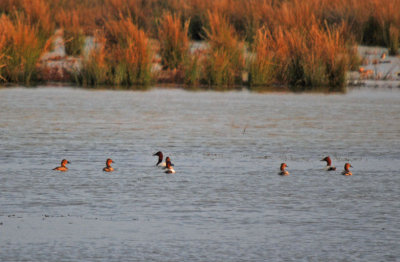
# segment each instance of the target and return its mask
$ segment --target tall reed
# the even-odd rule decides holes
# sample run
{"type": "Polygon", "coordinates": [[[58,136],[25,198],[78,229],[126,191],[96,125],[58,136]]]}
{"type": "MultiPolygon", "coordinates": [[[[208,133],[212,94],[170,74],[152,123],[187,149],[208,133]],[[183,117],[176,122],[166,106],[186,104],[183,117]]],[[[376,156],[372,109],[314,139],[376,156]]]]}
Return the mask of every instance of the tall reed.
{"type": "Polygon", "coordinates": [[[119,85],[119,84],[128,85],[135,85],[139,84],[146,85],[150,84],[151,80],[151,67],[152,57],[149,40],[144,31],[140,29],[134,24],[132,22],[130,18],[121,18],[120,20],[112,21],[108,24],[106,24],[107,45],[110,56],[109,60],[113,68],[114,76],[113,83],[119,85]]]}
{"type": "Polygon", "coordinates": [[[6,63],[6,57],[7,59],[5,52],[5,45],[6,39],[5,35],[1,31],[1,26],[0,28],[0,83],[2,82],[6,82],[6,78],[3,76],[4,74],[6,63]]]}
{"type": "Polygon", "coordinates": [[[275,68],[276,70],[275,62],[276,64],[274,52],[271,47],[272,35],[264,28],[260,28],[257,32],[254,42],[253,48],[251,50],[251,55],[248,57],[247,68],[249,75],[249,80],[248,82],[250,87],[264,86],[268,86],[272,84],[275,79],[275,68]]]}
{"type": "Polygon", "coordinates": [[[317,24],[313,24],[309,31],[304,31],[304,29],[280,30],[274,32],[272,47],[276,52],[277,63],[279,72],[278,77],[283,81],[289,83],[294,90],[309,90],[321,87],[328,86],[333,90],[342,90],[346,82],[346,72],[348,68],[348,52],[345,41],[342,37],[341,29],[331,29],[326,26],[322,28],[317,24]]]}
{"type": "Polygon", "coordinates": [[[106,40],[103,34],[98,31],[95,35],[95,47],[88,56],[84,58],[81,69],[75,73],[75,81],[85,86],[96,86],[100,85],[111,84],[111,82],[109,79],[111,72],[111,68],[107,62],[106,53],[107,53],[105,49],[106,45],[106,40]]]}
{"type": "Polygon", "coordinates": [[[46,41],[49,36],[54,32],[55,27],[55,23],[53,17],[54,13],[50,8],[48,1],[44,0],[21,0],[21,7],[22,5],[24,15],[27,19],[27,23],[32,26],[32,25],[37,26],[37,30],[38,36],[42,41],[46,41]]]}
{"type": "Polygon", "coordinates": [[[110,21],[105,25],[105,31],[97,37],[99,43],[98,48],[94,50],[87,60],[83,63],[82,73],[76,77],[79,82],[85,84],[93,84],[97,85],[101,84],[122,85],[128,86],[137,85],[150,85],[152,77],[151,68],[152,56],[148,39],[145,33],[132,23],[129,18],[120,17],[122,19],[110,21]]]}
{"type": "Polygon", "coordinates": [[[389,33],[388,31],[389,37],[389,45],[388,43],[389,53],[391,55],[398,55],[400,46],[399,47],[400,35],[400,29],[392,25],[389,28],[389,33]]]}
{"type": "Polygon", "coordinates": [[[68,12],[62,10],[57,14],[57,19],[60,25],[64,30],[65,50],[68,55],[78,56],[82,54],[85,42],[85,36],[84,31],[81,25],[80,19],[77,11],[73,10],[68,12]]]}
{"type": "Polygon", "coordinates": [[[12,82],[30,84],[32,80],[35,80],[37,76],[36,64],[42,52],[43,52],[44,44],[38,37],[38,28],[29,24],[23,15],[16,14],[13,22],[4,13],[0,18],[0,33],[3,37],[3,44],[2,50],[3,62],[2,74],[2,78],[7,80],[8,82],[12,82]]]}
{"type": "Polygon", "coordinates": [[[161,62],[164,68],[174,69],[177,68],[182,67],[184,61],[188,55],[189,49],[189,41],[188,36],[189,20],[182,24],[179,16],[166,13],[162,18],[160,22],[159,30],[158,34],[158,38],[160,42],[160,50],[161,62]]]}
{"type": "Polygon", "coordinates": [[[208,13],[209,21],[209,29],[205,29],[207,40],[209,46],[204,63],[204,82],[211,86],[226,87],[232,87],[237,83],[241,83],[240,78],[241,73],[244,67],[244,58],[243,54],[244,50],[243,43],[237,39],[235,31],[226,18],[218,13],[213,13],[209,11],[208,13]]]}

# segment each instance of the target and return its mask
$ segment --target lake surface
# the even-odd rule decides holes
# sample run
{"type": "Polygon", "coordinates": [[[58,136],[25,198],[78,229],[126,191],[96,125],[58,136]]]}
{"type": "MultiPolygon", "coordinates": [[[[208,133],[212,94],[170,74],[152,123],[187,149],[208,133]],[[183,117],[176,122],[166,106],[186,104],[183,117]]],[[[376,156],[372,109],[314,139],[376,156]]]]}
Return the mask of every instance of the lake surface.
{"type": "Polygon", "coordinates": [[[144,92],[42,87],[29,89],[21,88],[0,89],[0,261],[400,261],[400,89],[354,89],[345,94],[313,94],[229,92],[189,92],[177,89],[155,89],[144,92]],[[177,174],[164,174],[160,168],[155,167],[156,159],[152,154],[160,150],[172,158],[177,174]],[[324,163],[319,160],[329,154],[339,171],[323,172],[324,163]],[[70,161],[68,173],[52,171],[64,157],[70,161]],[[108,157],[114,159],[116,172],[106,174],[102,170],[108,157]],[[340,174],[346,161],[352,164],[353,177],[345,177],[340,174]],[[290,176],[284,177],[277,175],[281,162],[287,162],[290,176]]]}

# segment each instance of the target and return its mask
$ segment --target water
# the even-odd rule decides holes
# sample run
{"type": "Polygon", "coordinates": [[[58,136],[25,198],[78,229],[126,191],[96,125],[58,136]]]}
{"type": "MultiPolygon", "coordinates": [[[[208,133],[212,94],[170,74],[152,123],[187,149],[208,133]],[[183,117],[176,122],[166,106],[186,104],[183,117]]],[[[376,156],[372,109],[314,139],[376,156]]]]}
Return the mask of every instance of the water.
{"type": "Polygon", "coordinates": [[[356,89],[344,94],[312,94],[228,92],[189,92],[173,89],[156,89],[145,92],[94,90],[68,88],[0,89],[0,261],[324,261],[398,261],[400,256],[399,242],[400,234],[400,89],[356,89]],[[159,150],[170,156],[178,173],[168,176],[154,166],[157,159],[151,155],[159,150]],[[331,173],[324,172],[322,158],[329,154],[339,171],[331,173]],[[70,160],[69,171],[63,174],[52,170],[64,158],[70,160]],[[343,177],[340,173],[346,160],[354,166],[352,177],[343,177]],[[103,173],[102,169],[108,156],[114,160],[115,173],[103,173]],[[283,178],[277,175],[280,162],[287,162],[291,175],[283,178]]]}

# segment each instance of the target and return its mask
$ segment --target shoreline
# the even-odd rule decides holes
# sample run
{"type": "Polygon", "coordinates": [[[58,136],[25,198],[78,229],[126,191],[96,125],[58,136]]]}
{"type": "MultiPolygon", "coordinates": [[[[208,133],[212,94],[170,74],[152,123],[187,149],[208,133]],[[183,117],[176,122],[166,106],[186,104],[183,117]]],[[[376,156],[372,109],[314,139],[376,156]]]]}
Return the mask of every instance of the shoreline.
{"type": "MultiPolygon", "coordinates": [[[[0,87],[24,86],[28,87],[43,86],[71,86],[84,88],[103,89],[124,89],[139,90],[162,86],[164,88],[178,88],[190,90],[211,90],[218,91],[247,89],[251,91],[267,92],[270,91],[287,91],[302,92],[298,88],[285,85],[281,83],[273,83],[268,86],[249,86],[249,72],[243,71],[240,79],[242,83],[229,86],[219,86],[203,84],[191,85],[186,85],[182,80],[182,73],[180,70],[162,69],[160,54],[156,51],[159,49],[157,40],[152,39],[151,42],[153,56],[151,69],[152,75],[150,84],[134,85],[121,85],[117,87],[110,85],[85,85],[79,84],[74,80],[75,74],[82,69],[84,59],[96,48],[96,40],[92,37],[86,37],[83,55],[77,56],[70,56],[66,54],[62,30],[56,30],[53,39],[53,49],[43,54],[36,65],[39,77],[39,81],[33,81],[28,85],[21,83],[6,83],[0,84],[0,87]]],[[[358,45],[357,48],[361,61],[358,71],[347,71],[347,83],[344,88],[355,86],[378,86],[387,85],[400,87],[400,56],[387,56],[386,59],[381,59],[381,54],[388,54],[388,49],[384,47],[358,45]]],[[[205,41],[191,41],[189,50],[192,55],[204,53],[207,48],[208,43],[205,41]]],[[[313,87],[316,91],[321,90],[329,92],[330,86],[323,87],[313,87]]],[[[246,49],[245,56],[251,55],[246,49]]]]}

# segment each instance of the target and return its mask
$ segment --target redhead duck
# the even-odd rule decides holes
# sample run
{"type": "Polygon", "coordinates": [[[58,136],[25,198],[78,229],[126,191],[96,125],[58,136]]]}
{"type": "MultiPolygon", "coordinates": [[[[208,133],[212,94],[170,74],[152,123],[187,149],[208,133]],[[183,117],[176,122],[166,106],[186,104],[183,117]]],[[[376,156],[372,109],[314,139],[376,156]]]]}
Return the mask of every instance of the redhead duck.
{"type": "Polygon", "coordinates": [[[171,162],[172,161],[166,161],[166,165],[165,169],[166,169],[165,173],[170,174],[174,174],[175,172],[175,171],[172,166],[173,166],[171,162]]]}
{"type": "Polygon", "coordinates": [[[288,167],[286,163],[282,163],[280,167],[280,172],[278,174],[282,176],[288,176],[289,174],[290,173],[286,170],[284,169],[287,167],[288,167]]]}
{"type": "Polygon", "coordinates": [[[327,162],[327,166],[325,168],[326,171],[335,171],[336,169],[336,167],[334,166],[332,166],[332,162],[330,157],[328,156],[324,158],[320,161],[325,161],[327,162]]]}
{"type": "Polygon", "coordinates": [[[103,168],[103,171],[107,172],[111,172],[115,170],[113,169],[115,168],[111,167],[111,163],[113,163],[115,162],[111,159],[107,159],[106,162],[106,167],[103,168]]]}
{"type": "Polygon", "coordinates": [[[67,169],[66,164],[70,164],[70,162],[68,160],[64,159],[61,161],[61,166],[55,168],[52,170],[62,171],[64,172],[68,170],[68,167],[67,169]]]}
{"type": "Polygon", "coordinates": [[[343,170],[342,175],[348,176],[352,176],[352,174],[350,170],[348,169],[351,167],[352,167],[350,163],[346,163],[344,166],[344,172],[343,170]]]}

